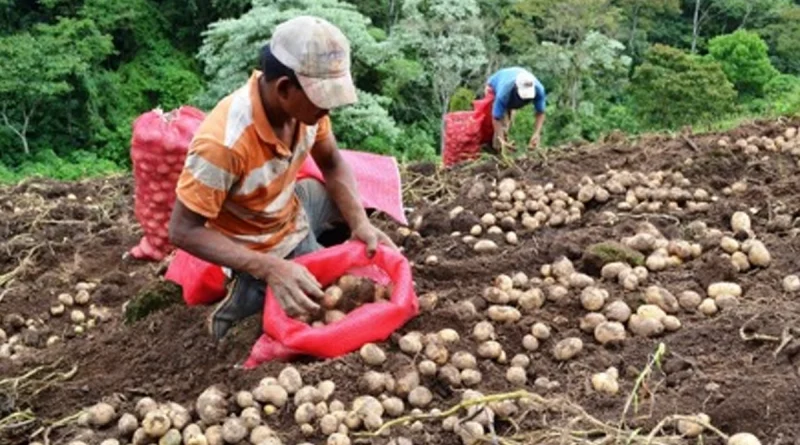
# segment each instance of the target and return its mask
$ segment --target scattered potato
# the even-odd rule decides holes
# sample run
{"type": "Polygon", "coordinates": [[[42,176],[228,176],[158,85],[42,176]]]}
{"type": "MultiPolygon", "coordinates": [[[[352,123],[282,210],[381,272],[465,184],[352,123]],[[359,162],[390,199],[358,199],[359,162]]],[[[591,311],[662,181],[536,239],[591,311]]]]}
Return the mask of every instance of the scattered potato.
{"type": "Polygon", "coordinates": [[[487,313],[490,319],[496,322],[503,323],[515,323],[521,319],[521,313],[515,308],[510,306],[500,305],[494,305],[489,307],[487,313]]]}
{"type": "Polygon", "coordinates": [[[512,283],[513,287],[518,288],[522,288],[526,287],[529,283],[529,277],[525,273],[521,272],[517,272],[512,278],[512,283]]]}
{"type": "Polygon", "coordinates": [[[207,440],[208,445],[224,445],[224,441],[222,435],[222,427],[218,425],[214,425],[208,428],[207,428],[205,432],[205,436],[207,440]]]}
{"type": "Polygon", "coordinates": [[[389,397],[382,402],[382,405],[386,413],[387,414],[392,417],[398,417],[402,415],[405,409],[403,400],[397,397],[389,397]]]}
{"type": "Polygon", "coordinates": [[[490,322],[486,321],[481,321],[476,324],[473,329],[473,338],[480,342],[484,342],[494,338],[495,334],[494,327],[490,322]]]}
{"type": "Polygon", "coordinates": [[[717,297],[714,301],[716,305],[719,310],[724,310],[732,308],[738,306],[739,302],[738,298],[732,295],[724,294],[717,297]]]}
{"type": "Polygon", "coordinates": [[[423,345],[421,341],[422,335],[418,332],[412,332],[401,337],[398,343],[401,350],[406,353],[410,355],[415,355],[421,352],[423,348],[423,345]]]}
{"type": "Polygon", "coordinates": [[[716,304],[714,299],[706,298],[700,304],[697,309],[702,313],[707,316],[712,316],[718,312],[718,308],[716,304]]]}
{"type": "Polygon", "coordinates": [[[386,354],[381,348],[376,345],[372,343],[366,343],[360,350],[360,355],[364,362],[371,366],[379,366],[386,361],[386,354]]]}
{"type": "Polygon", "coordinates": [[[721,295],[731,295],[737,297],[742,297],[742,290],[741,286],[735,283],[727,282],[718,282],[709,285],[707,293],[709,298],[715,299],[721,295]]]}
{"type": "Polygon", "coordinates": [[[595,391],[613,396],[619,392],[618,373],[616,369],[612,367],[603,372],[594,374],[590,380],[595,391]]]}
{"type": "Polygon", "coordinates": [[[463,445],[473,445],[479,443],[481,438],[484,437],[484,428],[480,423],[473,421],[467,421],[469,422],[459,423],[455,425],[454,430],[461,440],[463,445]]]}
{"type": "Polygon", "coordinates": [[[692,291],[685,291],[680,294],[678,298],[679,304],[684,310],[692,312],[696,310],[702,301],[702,297],[696,292],[692,291]]]}
{"type": "Polygon", "coordinates": [[[632,311],[628,304],[621,300],[617,300],[608,304],[605,309],[604,314],[606,319],[613,321],[624,323],[630,318],[632,311]]]}
{"type": "Polygon", "coordinates": [[[57,298],[60,304],[65,305],[63,306],[69,307],[74,305],[74,300],[72,296],[70,294],[66,293],[61,293],[63,294],[59,294],[57,298]]]}
{"type": "Polygon", "coordinates": [[[583,350],[583,344],[582,340],[576,337],[571,337],[560,341],[554,346],[553,354],[557,361],[567,361],[577,356],[583,350]]]}
{"type": "Polygon", "coordinates": [[[569,286],[578,289],[584,289],[595,284],[595,280],[591,277],[585,274],[576,272],[570,275],[568,282],[569,282],[569,286]]]}
{"type": "Polygon", "coordinates": [[[82,290],[77,292],[74,298],[74,302],[79,305],[84,305],[88,304],[91,299],[89,292],[86,290],[82,290]]]}
{"type": "Polygon", "coordinates": [[[70,317],[71,321],[76,324],[78,324],[83,323],[86,319],[86,317],[83,311],[77,309],[72,311],[71,310],[70,317]]]}
{"type": "Polygon", "coordinates": [[[539,340],[545,340],[550,338],[551,334],[550,328],[546,324],[539,322],[533,324],[531,331],[532,335],[539,340]]]}
{"type": "Polygon", "coordinates": [[[432,311],[436,306],[438,302],[438,294],[434,292],[429,292],[419,297],[420,309],[425,312],[432,311]]]}
{"type": "Polygon", "coordinates": [[[573,263],[566,257],[562,257],[552,264],[552,274],[557,278],[562,278],[567,279],[575,272],[573,263]]]}
{"type": "Polygon", "coordinates": [[[475,357],[470,353],[465,351],[457,351],[451,358],[451,362],[456,368],[460,370],[469,369],[477,369],[477,361],[475,357]]]}
{"type": "Polygon", "coordinates": [[[130,437],[136,430],[139,427],[137,418],[133,414],[125,413],[120,418],[117,424],[117,430],[122,437],[130,437]]]}
{"type": "Polygon", "coordinates": [[[544,303],[544,296],[541,290],[537,288],[533,288],[523,292],[518,301],[518,305],[525,311],[530,311],[534,309],[537,309],[542,307],[544,303]]]}
{"type": "Polygon", "coordinates": [[[750,247],[748,254],[748,258],[750,262],[753,266],[765,268],[769,266],[771,262],[771,256],[765,245],[761,241],[757,240],[753,240],[750,247]]]}
{"type": "Polygon", "coordinates": [[[611,262],[604,265],[601,271],[601,275],[603,279],[610,280],[614,280],[618,278],[620,274],[623,270],[630,269],[630,266],[625,263],[621,262],[611,262]]]}
{"type": "Polygon", "coordinates": [[[539,341],[536,337],[531,334],[528,334],[523,337],[523,347],[528,351],[532,352],[538,350],[539,346],[539,341]]]}
{"type": "Polygon", "coordinates": [[[138,416],[143,419],[148,412],[158,409],[158,404],[152,398],[148,397],[144,397],[138,401],[135,407],[135,410],[138,416]]]}
{"type": "Polygon", "coordinates": [[[466,369],[461,371],[461,381],[464,386],[471,387],[478,385],[482,381],[482,376],[481,372],[476,369],[466,369]]]}
{"type": "Polygon", "coordinates": [[[524,368],[516,366],[511,366],[506,373],[506,380],[513,385],[519,387],[523,387],[527,382],[527,374],[524,368]]]}
{"type": "Polygon", "coordinates": [[[626,331],[624,326],[621,322],[613,321],[611,322],[603,322],[596,326],[594,333],[595,338],[599,343],[603,345],[620,343],[624,341],[626,337],[626,331]]]}
{"type": "Polygon", "coordinates": [[[328,437],[326,444],[329,445],[350,445],[351,443],[349,437],[345,434],[338,433],[334,433],[328,437]]]}
{"type": "Polygon", "coordinates": [[[160,445],[182,445],[182,435],[178,429],[173,428],[166,432],[165,436],[162,436],[158,443],[160,445]]]}
{"type": "Polygon", "coordinates": [[[782,282],[783,290],[788,293],[797,292],[800,288],[800,276],[792,274],[785,277],[782,282]]]}
{"type": "Polygon", "coordinates": [[[659,335],[663,332],[665,328],[661,320],[664,317],[658,318],[648,317],[640,315],[638,313],[631,316],[628,322],[628,327],[635,336],[650,337],[659,335]]]}
{"type": "Polygon", "coordinates": [[[492,240],[483,239],[476,242],[473,247],[474,250],[479,253],[486,253],[494,251],[498,249],[498,245],[492,240]]]}
{"type": "Polygon", "coordinates": [[[335,390],[336,386],[332,380],[325,380],[317,383],[317,388],[323,400],[328,401],[335,390]]]}
{"type": "Polygon", "coordinates": [[[497,342],[492,340],[481,343],[478,347],[477,353],[481,358],[490,359],[498,359],[503,351],[502,346],[497,342]]]}
{"type": "Polygon", "coordinates": [[[310,424],[314,420],[316,413],[316,409],[314,403],[307,402],[298,406],[295,412],[294,416],[295,422],[299,425],[310,424]]]}
{"type": "Polygon", "coordinates": [[[303,382],[302,377],[298,370],[292,366],[288,366],[281,371],[278,377],[278,384],[286,390],[288,394],[293,394],[300,390],[303,386],[303,382]]]}
{"type": "Polygon", "coordinates": [[[731,218],[731,226],[734,233],[739,234],[751,234],[751,221],[749,216],[744,212],[739,211],[734,213],[731,218]]]}
{"type": "Polygon", "coordinates": [[[204,391],[197,399],[195,407],[197,413],[203,422],[208,425],[212,425],[220,423],[224,421],[228,414],[227,409],[226,397],[224,393],[216,387],[212,386],[204,391]]]}
{"type": "Polygon", "coordinates": [[[522,368],[526,368],[530,365],[530,361],[531,361],[529,356],[525,354],[517,354],[512,358],[511,362],[511,366],[521,367],[522,368]]]}
{"type": "Polygon", "coordinates": [[[147,413],[142,423],[142,427],[147,436],[154,438],[160,438],[165,435],[171,426],[171,422],[168,416],[164,413],[158,410],[154,410],[147,413]]]}
{"type": "Polygon", "coordinates": [[[267,440],[275,436],[275,432],[269,427],[264,425],[260,425],[253,428],[250,434],[249,439],[252,444],[261,444],[267,440]]]}
{"type": "Polygon", "coordinates": [[[603,289],[595,287],[586,287],[581,294],[581,303],[584,309],[591,312],[598,311],[604,307],[605,302],[609,295],[607,291],[603,289]]]}
{"type": "Polygon", "coordinates": [[[761,445],[761,443],[757,437],[752,434],[748,433],[738,433],[729,437],[726,445],[761,445]]]}
{"type": "Polygon", "coordinates": [[[740,245],[738,241],[732,237],[724,236],[720,241],[720,248],[727,253],[732,254],[739,251],[740,245]]]}
{"type": "Polygon", "coordinates": [[[408,401],[412,406],[422,408],[428,405],[432,400],[433,396],[429,389],[424,386],[418,386],[411,391],[408,396],[408,401]]]}
{"type": "Polygon", "coordinates": [[[437,342],[429,342],[425,348],[425,356],[430,360],[440,366],[446,364],[449,358],[449,352],[446,347],[442,345],[437,342]]]}
{"type": "Polygon", "coordinates": [[[222,427],[222,434],[223,438],[227,443],[236,444],[243,440],[248,434],[248,429],[242,419],[231,417],[225,421],[222,427]]]}
{"type": "MultiPolygon", "coordinates": [[[[680,419],[677,424],[677,428],[679,433],[686,437],[690,437],[691,438],[700,436],[704,432],[704,427],[699,424],[694,422],[690,420],[686,420],[680,419]]],[[[707,415],[702,413],[691,417],[693,417],[702,423],[710,423],[710,417],[707,415]]]]}
{"type": "Polygon", "coordinates": [[[580,329],[585,332],[589,333],[593,333],[596,327],[602,323],[606,322],[607,318],[602,314],[594,312],[590,312],[580,319],[580,329]]]}
{"type": "Polygon", "coordinates": [[[670,313],[676,313],[680,307],[678,301],[670,291],[658,286],[649,286],[645,293],[645,302],[648,304],[656,305],[665,312],[670,313]]]}
{"type": "Polygon", "coordinates": [[[294,404],[298,406],[304,403],[310,403],[315,404],[322,401],[322,396],[317,388],[312,386],[304,386],[294,393],[294,404]]]}

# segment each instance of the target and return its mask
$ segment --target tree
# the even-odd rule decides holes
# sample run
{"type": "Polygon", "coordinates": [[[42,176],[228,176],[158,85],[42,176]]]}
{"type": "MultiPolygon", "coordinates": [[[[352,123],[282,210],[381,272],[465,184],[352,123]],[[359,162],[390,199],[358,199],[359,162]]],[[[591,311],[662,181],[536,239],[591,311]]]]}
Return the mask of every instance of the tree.
{"type": "Polygon", "coordinates": [[[511,15],[504,25],[503,31],[509,38],[511,46],[519,53],[523,53],[529,50],[537,40],[547,40],[559,45],[572,45],[584,40],[590,31],[595,31],[608,35],[615,35],[621,16],[621,10],[612,4],[610,0],[521,0],[512,7],[511,15]]]}
{"type": "Polygon", "coordinates": [[[0,59],[4,60],[4,66],[0,73],[0,116],[4,125],[20,139],[23,151],[26,155],[30,153],[28,133],[34,115],[45,106],[73,90],[72,78],[82,76],[112,51],[113,46],[110,37],[99,32],[92,21],[86,20],[62,19],[53,25],[38,25],[31,31],[0,38],[0,59]]]}
{"type": "Polygon", "coordinates": [[[774,64],[780,71],[797,74],[800,74],[800,57],[796,57],[800,52],[800,5],[783,8],[778,14],[775,20],[765,26],[758,31],[766,40],[769,44],[774,64]]]}
{"type": "Polygon", "coordinates": [[[727,77],[734,85],[740,95],[748,97],[756,97],[762,95],[764,86],[774,77],[780,73],[772,66],[767,53],[767,45],[757,33],[743,30],[739,30],[731,34],[716,37],[709,42],[708,50],[711,57],[720,62],[727,77]]]}
{"type": "Polygon", "coordinates": [[[450,100],[457,88],[463,84],[464,80],[474,76],[486,62],[486,52],[481,35],[480,10],[476,0],[406,0],[403,5],[403,17],[392,34],[392,40],[397,47],[402,48],[406,54],[412,54],[420,60],[428,73],[443,124],[450,100]]]}
{"type": "Polygon", "coordinates": [[[636,68],[632,78],[631,91],[635,108],[643,119],[654,128],[675,128],[681,125],[703,122],[708,123],[732,111],[736,92],[733,86],[726,77],[721,65],[715,61],[688,54],[674,48],[656,44],[646,54],[644,63],[636,68]]]}
{"type": "Polygon", "coordinates": [[[623,10],[627,21],[629,22],[629,27],[627,31],[627,49],[629,54],[633,55],[637,54],[637,40],[647,43],[647,32],[653,27],[653,23],[657,16],[662,15],[674,15],[680,13],[680,0],[617,0],[615,3],[623,10]]]}

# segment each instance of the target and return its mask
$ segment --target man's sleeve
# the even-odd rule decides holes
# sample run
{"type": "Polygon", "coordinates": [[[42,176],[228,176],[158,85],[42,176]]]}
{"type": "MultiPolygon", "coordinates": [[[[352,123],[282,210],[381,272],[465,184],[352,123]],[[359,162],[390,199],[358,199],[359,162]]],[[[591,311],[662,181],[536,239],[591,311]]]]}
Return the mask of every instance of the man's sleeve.
{"type": "Polygon", "coordinates": [[[241,165],[234,151],[216,141],[200,136],[192,141],[176,190],[177,199],[190,210],[209,219],[214,219],[219,215],[226,197],[233,186],[240,178],[240,169],[241,165]]]}
{"type": "Polygon", "coordinates": [[[507,84],[500,82],[498,86],[498,90],[495,93],[495,97],[493,105],[492,113],[495,120],[501,120],[505,115],[507,111],[507,103],[509,95],[509,88],[507,88],[507,84]]]}
{"type": "Polygon", "coordinates": [[[536,87],[535,85],[536,91],[536,97],[533,104],[534,108],[537,113],[544,113],[546,106],[546,93],[544,88],[542,84],[537,82],[536,87]]]}
{"type": "Polygon", "coordinates": [[[314,143],[320,142],[326,139],[333,133],[330,118],[329,116],[326,116],[320,120],[317,125],[317,131],[314,143]]]}

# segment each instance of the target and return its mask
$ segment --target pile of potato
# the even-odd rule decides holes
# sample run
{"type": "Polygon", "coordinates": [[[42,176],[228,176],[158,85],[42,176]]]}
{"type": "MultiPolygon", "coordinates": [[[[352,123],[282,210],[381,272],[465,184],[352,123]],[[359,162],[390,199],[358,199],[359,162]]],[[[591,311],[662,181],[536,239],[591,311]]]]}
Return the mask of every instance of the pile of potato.
{"type": "Polygon", "coordinates": [[[51,317],[63,317],[69,310],[69,319],[73,326],[73,332],[78,335],[83,334],[85,330],[93,328],[99,323],[104,322],[109,320],[111,316],[110,309],[92,304],[92,298],[90,292],[96,287],[96,283],[88,283],[80,282],[75,287],[75,294],[65,293],[58,294],[57,300],[50,308],[50,313],[51,317]]]}
{"type": "Polygon", "coordinates": [[[717,146],[725,148],[730,148],[734,150],[740,150],[746,154],[753,155],[758,154],[763,151],[768,152],[779,152],[790,153],[796,156],[800,157],[800,137],[798,137],[799,128],[790,127],[785,130],[783,134],[774,138],[754,136],[738,139],[734,142],[727,136],[723,137],[717,141],[717,146]]]}
{"type": "Polygon", "coordinates": [[[323,311],[316,314],[312,314],[299,317],[300,320],[311,324],[314,328],[337,322],[343,318],[350,312],[360,306],[369,303],[390,301],[393,287],[381,285],[368,278],[346,274],[339,278],[336,283],[329,286],[324,290],[324,296],[320,302],[323,311]]]}

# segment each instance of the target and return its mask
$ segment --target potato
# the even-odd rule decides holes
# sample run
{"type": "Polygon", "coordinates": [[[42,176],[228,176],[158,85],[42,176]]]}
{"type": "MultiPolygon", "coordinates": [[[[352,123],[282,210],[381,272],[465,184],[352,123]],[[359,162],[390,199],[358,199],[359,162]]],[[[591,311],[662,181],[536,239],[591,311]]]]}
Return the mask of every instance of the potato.
{"type": "Polygon", "coordinates": [[[562,257],[552,264],[552,274],[557,278],[563,278],[567,279],[575,272],[573,263],[566,257],[562,257]]]}
{"type": "Polygon", "coordinates": [[[594,333],[595,338],[601,345],[622,343],[626,337],[626,333],[624,325],[619,322],[613,321],[611,322],[605,322],[600,324],[595,328],[594,333]]]}
{"type": "Polygon", "coordinates": [[[212,386],[205,390],[198,398],[196,402],[195,408],[198,415],[205,424],[212,425],[223,422],[227,415],[227,408],[226,395],[216,387],[212,386]]]}
{"type": "Polygon", "coordinates": [[[239,391],[235,397],[237,405],[242,409],[255,406],[255,401],[254,397],[252,393],[248,391],[239,391]]]}
{"type": "Polygon", "coordinates": [[[452,355],[451,359],[451,363],[459,370],[470,369],[477,369],[477,361],[475,357],[470,353],[465,351],[458,351],[452,355]]]}
{"type": "Polygon", "coordinates": [[[307,424],[311,423],[314,419],[316,414],[316,409],[314,403],[307,402],[298,406],[295,412],[294,416],[295,422],[299,425],[307,424]]]}
{"type": "Polygon", "coordinates": [[[550,328],[546,324],[539,322],[534,323],[531,329],[533,336],[540,340],[544,340],[549,339],[551,335],[550,328]]]}
{"type": "Polygon", "coordinates": [[[658,286],[649,286],[645,292],[645,296],[644,300],[648,304],[656,305],[657,306],[667,313],[676,313],[680,307],[678,301],[670,291],[658,286]]]}
{"type": "Polygon", "coordinates": [[[541,290],[537,288],[533,288],[523,292],[518,301],[518,305],[525,311],[529,311],[540,308],[544,305],[544,296],[541,290]]]}
{"type": "Polygon", "coordinates": [[[665,328],[660,318],[655,318],[642,316],[637,313],[631,316],[628,322],[628,327],[635,336],[652,337],[662,334],[665,328]]]}
{"type": "Polygon", "coordinates": [[[505,292],[509,291],[509,290],[513,289],[513,279],[507,275],[503,274],[497,276],[494,280],[493,285],[497,288],[505,292]]]}
{"type": "Polygon", "coordinates": [[[608,296],[608,292],[603,289],[595,287],[586,287],[581,294],[581,302],[584,309],[591,312],[598,311],[602,309],[608,296]]]}
{"type": "Polygon", "coordinates": [[[783,291],[789,293],[797,292],[800,288],[800,276],[792,274],[785,277],[782,282],[783,291]]]}
{"type": "Polygon", "coordinates": [[[735,283],[727,282],[718,282],[709,285],[707,293],[709,298],[715,299],[719,296],[724,294],[727,295],[731,295],[737,297],[742,297],[742,291],[741,286],[735,283]]]}
{"type": "Polygon", "coordinates": [[[401,396],[404,396],[408,394],[414,389],[420,385],[420,378],[419,374],[411,368],[411,369],[405,371],[397,375],[399,376],[396,380],[395,393],[401,396]]]}
{"type": "Polygon", "coordinates": [[[566,287],[559,285],[552,285],[547,288],[547,300],[558,303],[560,302],[564,302],[568,296],[568,290],[566,287]]]}
{"type": "Polygon", "coordinates": [[[681,323],[678,318],[674,316],[669,315],[664,317],[661,321],[664,327],[668,331],[673,332],[679,330],[681,327],[681,323]]]}
{"type": "Polygon", "coordinates": [[[732,308],[738,306],[739,302],[738,298],[731,295],[724,294],[719,296],[714,300],[718,309],[720,310],[724,310],[732,308]]]}
{"type": "Polygon", "coordinates": [[[439,380],[444,382],[453,387],[461,385],[461,378],[459,369],[452,365],[448,364],[440,368],[438,374],[439,380]]]}
{"type": "Polygon", "coordinates": [[[398,343],[401,350],[407,354],[411,355],[415,355],[421,352],[423,348],[423,345],[421,341],[422,335],[418,332],[412,332],[401,337],[398,343]]]}
{"type": "Polygon", "coordinates": [[[56,317],[63,315],[65,311],[65,306],[62,304],[58,304],[50,307],[50,314],[56,317]]]}
{"type": "Polygon", "coordinates": [[[735,234],[751,234],[751,221],[749,215],[744,212],[739,211],[734,213],[731,218],[731,225],[732,229],[735,234]]]}
{"type": "Polygon", "coordinates": [[[498,342],[494,341],[487,341],[480,344],[477,351],[478,355],[482,358],[489,359],[498,359],[503,351],[502,346],[498,342]]]}
{"type": "Polygon", "coordinates": [[[649,253],[655,249],[656,238],[653,234],[649,233],[639,233],[631,237],[622,239],[623,244],[632,249],[645,253],[649,253]]]}
{"type": "Polygon", "coordinates": [[[386,361],[386,354],[381,348],[376,345],[372,343],[366,343],[360,350],[360,355],[364,362],[371,366],[379,366],[386,361]]]}
{"type": "Polygon", "coordinates": [[[101,402],[89,408],[87,411],[89,415],[89,422],[92,426],[100,428],[107,426],[115,419],[116,413],[114,407],[107,403],[101,402]]]}
{"type": "Polygon", "coordinates": [[[752,434],[748,433],[738,433],[729,437],[726,445],[761,445],[761,443],[757,437],[752,434]]]}
{"type": "Polygon", "coordinates": [[[462,385],[468,387],[472,387],[477,385],[481,382],[482,378],[481,372],[476,369],[466,369],[461,372],[461,379],[462,385]]]}
{"type": "Polygon", "coordinates": [[[497,287],[487,287],[483,293],[483,297],[487,302],[495,304],[507,304],[510,300],[509,293],[497,287]]]}
{"type": "Polygon", "coordinates": [[[329,411],[332,413],[340,412],[344,412],[345,411],[345,407],[344,403],[337,399],[338,400],[333,400],[329,405],[329,411]]]}
{"type": "Polygon", "coordinates": [[[137,418],[133,415],[129,413],[124,413],[120,418],[117,424],[117,429],[121,437],[129,437],[135,432],[138,427],[138,422],[137,418]]]}
{"type": "Polygon", "coordinates": [[[311,403],[315,404],[323,400],[322,395],[316,387],[310,386],[304,386],[295,392],[294,399],[294,404],[298,406],[304,403],[311,403]]]}
{"type": "Polygon", "coordinates": [[[154,410],[147,413],[142,423],[142,427],[144,431],[149,437],[157,439],[165,435],[171,426],[171,422],[169,418],[165,413],[158,410],[154,410]]]}
{"type": "Polygon", "coordinates": [[[154,410],[158,409],[158,405],[152,398],[148,397],[144,397],[138,401],[136,405],[135,410],[139,418],[144,418],[147,413],[154,410]]]}
{"type": "Polygon", "coordinates": [[[334,433],[327,438],[326,445],[350,445],[351,441],[347,435],[339,433],[334,433]]]}
{"type": "Polygon", "coordinates": [[[524,272],[518,272],[513,275],[512,280],[512,284],[514,288],[520,289],[528,286],[529,282],[529,278],[524,272]]]}
{"type": "Polygon", "coordinates": [[[173,428],[168,431],[164,436],[162,436],[157,445],[182,445],[182,435],[178,429],[173,428]]]}
{"type": "Polygon", "coordinates": [[[243,440],[248,434],[248,429],[246,426],[246,422],[239,418],[231,417],[225,421],[222,427],[222,432],[223,438],[227,443],[236,444],[243,440]]]}
{"type": "MultiPolygon", "coordinates": [[[[131,445],[148,445],[153,443],[153,438],[149,437],[143,428],[138,428],[134,433],[131,440],[131,445]]],[[[220,440],[220,445],[221,445],[221,438],[220,440]]]]}
{"type": "Polygon", "coordinates": [[[610,280],[616,280],[620,273],[624,270],[631,268],[626,263],[620,262],[611,262],[604,265],[601,271],[601,275],[603,279],[610,280]]]}
{"type": "Polygon", "coordinates": [[[526,350],[531,352],[536,351],[539,347],[539,341],[536,337],[531,334],[523,336],[523,346],[526,350]]]}
{"type": "MultiPolygon", "coordinates": [[[[697,423],[693,422],[690,420],[684,420],[682,419],[678,421],[677,426],[678,432],[683,436],[692,438],[700,436],[704,432],[704,427],[697,423]]],[[[693,417],[702,423],[710,423],[710,417],[703,413],[691,417],[693,417]]]]}
{"type": "Polygon", "coordinates": [[[74,300],[72,296],[70,294],[66,293],[62,293],[58,295],[57,299],[59,303],[67,307],[73,306],[74,304],[74,300]]]}
{"type": "Polygon", "coordinates": [[[498,245],[494,241],[486,239],[483,239],[476,242],[473,247],[474,250],[479,253],[488,253],[494,251],[498,249],[498,245]]]}
{"type": "Polygon", "coordinates": [[[667,268],[667,258],[662,254],[657,254],[655,253],[647,257],[646,262],[646,267],[651,271],[656,272],[661,271],[667,268]]]}
{"type": "Polygon", "coordinates": [[[619,284],[625,289],[631,291],[636,290],[639,286],[640,280],[638,274],[631,269],[623,269],[617,278],[619,284]]]}
{"type": "Polygon", "coordinates": [[[506,373],[506,380],[513,385],[519,387],[523,387],[527,382],[527,374],[524,368],[515,366],[511,366],[506,373]]]}
{"type": "Polygon", "coordinates": [[[619,391],[619,385],[616,373],[607,371],[605,372],[597,373],[592,376],[591,381],[594,390],[598,392],[610,395],[616,395],[619,391]]]}
{"type": "Polygon", "coordinates": [[[570,287],[578,289],[584,289],[595,284],[595,280],[591,277],[585,274],[581,273],[573,273],[569,278],[568,282],[570,287]]]}
{"type": "Polygon", "coordinates": [[[511,362],[511,366],[514,366],[523,368],[527,368],[530,364],[530,358],[528,355],[524,354],[517,354],[512,358],[511,362]]]}
{"type": "Polygon", "coordinates": [[[540,267],[540,274],[544,277],[551,277],[553,273],[553,266],[550,264],[545,264],[540,267]]]}
{"type": "Polygon", "coordinates": [[[73,323],[78,324],[83,323],[86,319],[86,317],[83,311],[77,309],[70,312],[70,318],[73,323]]]}
{"type": "Polygon", "coordinates": [[[659,320],[663,319],[667,315],[665,311],[658,306],[649,304],[645,304],[640,306],[637,310],[637,315],[643,318],[647,318],[659,320]]]}
{"type": "Polygon", "coordinates": [[[205,436],[207,440],[208,445],[224,445],[224,441],[222,435],[222,427],[218,425],[213,425],[215,426],[208,427],[205,432],[205,436]]]}
{"type": "Polygon", "coordinates": [[[325,401],[329,400],[335,390],[336,386],[332,380],[325,380],[318,383],[317,386],[319,393],[325,401]]]}
{"type": "Polygon", "coordinates": [[[440,366],[446,364],[449,358],[449,352],[446,347],[442,345],[437,342],[431,342],[426,345],[425,350],[425,356],[430,360],[440,366]]]}
{"type": "Polygon", "coordinates": [[[736,252],[731,255],[731,263],[738,272],[744,272],[748,271],[751,267],[749,260],[746,254],[742,252],[736,252]]]}
{"type": "Polygon", "coordinates": [[[285,388],[276,384],[271,385],[259,385],[253,392],[253,396],[258,402],[267,403],[279,408],[284,406],[288,399],[288,393],[285,388]]]}
{"type": "Polygon", "coordinates": [[[397,397],[390,397],[381,402],[386,414],[392,417],[398,417],[402,415],[405,409],[403,400],[397,397]]]}
{"type": "Polygon", "coordinates": [[[432,400],[433,396],[429,389],[423,386],[419,386],[413,389],[409,394],[408,399],[409,403],[413,406],[422,408],[428,405],[432,400]]]}
{"type": "Polygon", "coordinates": [[[434,310],[438,302],[438,294],[434,292],[429,292],[419,297],[419,303],[421,311],[428,312],[434,310]]]}
{"type": "Polygon", "coordinates": [[[718,312],[718,308],[714,300],[710,298],[706,298],[700,304],[697,309],[706,316],[710,316],[715,314],[718,312]]]}
{"type": "Polygon", "coordinates": [[[732,237],[724,236],[720,241],[720,248],[727,253],[732,254],[740,250],[740,245],[738,241],[732,237]]]}
{"type": "Polygon", "coordinates": [[[278,377],[278,384],[286,390],[288,394],[293,394],[300,390],[303,386],[303,382],[302,377],[297,369],[291,366],[288,366],[282,370],[278,377]]]}
{"type": "Polygon", "coordinates": [[[424,360],[419,363],[418,368],[421,375],[428,376],[432,376],[436,374],[438,368],[436,364],[432,361],[428,360],[424,360]]]}
{"type": "Polygon", "coordinates": [[[579,326],[582,331],[589,333],[593,333],[595,329],[598,325],[607,321],[606,317],[602,314],[593,312],[590,312],[581,318],[579,326]]]}
{"type": "Polygon", "coordinates": [[[252,444],[261,444],[265,441],[271,438],[275,437],[275,433],[270,427],[263,425],[254,427],[250,434],[249,439],[252,444]]]}
{"type": "Polygon", "coordinates": [[[333,285],[325,289],[324,296],[322,300],[322,307],[329,309],[333,309],[337,307],[343,296],[343,292],[341,288],[335,285],[333,285]]]}
{"type": "Polygon", "coordinates": [[[765,245],[761,241],[753,240],[751,247],[748,253],[748,258],[753,266],[765,268],[769,266],[771,262],[771,256],[765,245]]]}
{"type": "Polygon", "coordinates": [[[696,292],[692,291],[685,291],[680,294],[678,298],[679,304],[684,310],[692,312],[695,311],[702,301],[702,297],[696,292]]]}
{"type": "Polygon", "coordinates": [[[503,229],[497,226],[492,226],[487,229],[487,234],[492,235],[503,235],[503,229]]]}
{"type": "Polygon", "coordinates": [[[456,424],[454,431],[459,437],[463,445],[473,445],[481,443],[481,438],[484,437],[484,428],[480,423],[473,421],[456,424]]]}
{"type": "Polygon", "coordinates": [[[497,189],[499,193],[506,193],[510,194],[517,190],[517,182],[512,178],[504,178],[497,184],[497,189]]]}
{"type": "Polygon", "coordinates": [[[621,300],[617,300],[608,304],[605,309],[604,313],[605,317],[609,320],[623,323],[627,321],[630,317],[632,311],[628,304],[621,300]]]}
{"type": "Polygon", "coordinates": [[[502,305],[493,305],[488,308],[487,313],[490,319],[496,322],[503,323],[515,323],[521,319],[521,313],[514,307],[502,305]]]}
{"type": "Polygon", "coordinates": [[[473,331],[473,337],[476,341],[483,342],[487,341],[494,338],[495,334],[494,327],[490,322],[486,321],[481,321],[474,326],[473,331]]]}
{"type": "Polygon", "coordinates": [[[556,344],[553,350],[553,354],[556,360],[561,361],[567,361],[577,356],[583,350],[583,344],[582,340],[576,337],[571,337],[562,340],[556,344]]]}

